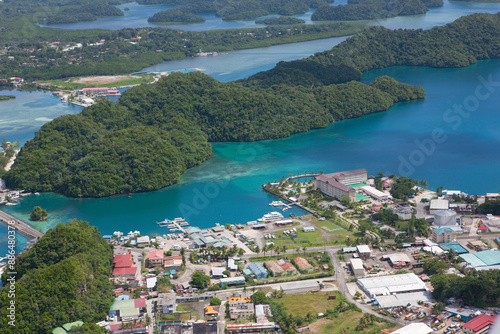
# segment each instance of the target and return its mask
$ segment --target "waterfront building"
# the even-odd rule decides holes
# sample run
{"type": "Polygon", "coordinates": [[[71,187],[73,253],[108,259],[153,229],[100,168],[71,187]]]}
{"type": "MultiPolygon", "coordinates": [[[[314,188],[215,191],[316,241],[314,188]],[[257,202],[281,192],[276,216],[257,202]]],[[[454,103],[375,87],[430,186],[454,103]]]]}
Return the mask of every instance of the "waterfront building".
{"type": "Polygon", "coordinates": [[[356,198],[356,191],[348,185],[363,183],[367,182],[367,173],[366,169],[357,169],[353,170],[319,175],[315,177],[314,184],[314,190],[319,189],[322,193],[334,198],[341,199],[345,196],[354,202],[356,198]]]}
{"type": "Polygon", "coordinates": [[[114,264],[113,277],[117,278],[136,279],[137,269],[134,265],[133,259],[131,254],[119,254],[115,256],[113,262],[114,264]]]}
{"type": "Polygon", "coordinates": [[[439,210],[448,210],[449,208],[449,201],[445,199],[431,199],[430,201],[429,210],[430,214],[434,214],[439,210]]]}

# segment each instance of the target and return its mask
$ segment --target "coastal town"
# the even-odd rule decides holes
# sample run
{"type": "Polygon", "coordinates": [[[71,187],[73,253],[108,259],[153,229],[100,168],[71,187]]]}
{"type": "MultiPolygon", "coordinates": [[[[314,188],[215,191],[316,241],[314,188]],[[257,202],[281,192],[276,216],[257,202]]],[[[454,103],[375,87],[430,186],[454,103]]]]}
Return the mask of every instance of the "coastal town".
{"type": "MultiPolygon", "coordinates": [[[[463,279],[470,272],[484,272],[498,269],[500,265],[500,217],[477,211],[483,203],[499,199],[500,193],[490,193],[483,196],[470,196],[458,190],[427,190],[425,181],[385,175],[370,176],[365,169],[329,173],[306,173],[284,177],[278,182],[270,182],[262,185],[263,190],[272,193],[277,199],[269,204],[269,214],[245,224],[227,224],[205,229],[192,226],[183,218],[167,219],[156,223],[159,228],[169,232],[143,236],[140,231],[116,232],[101,237],[114,246],[113,272],[112,276],[114,301],[107,317],[97,324],[113,333],[262,333],[287,332],[326,333],[333,326],[345,328],[345,333],[368,330],[379,333],[486,333],[497,317],[498,308],[475,305],[464,298],[437,296],[433,276],[450,275],[463,279]],[[307,213],[302,216],[286,213],[295,205],[307,213]]],[[[80,322],[54,328],[53,334],[66,333],[80,322]]],[[[19,193],[14,196],[4,188],[2,198],[9,197],[9,203],[23,200],[19,193]]]]}

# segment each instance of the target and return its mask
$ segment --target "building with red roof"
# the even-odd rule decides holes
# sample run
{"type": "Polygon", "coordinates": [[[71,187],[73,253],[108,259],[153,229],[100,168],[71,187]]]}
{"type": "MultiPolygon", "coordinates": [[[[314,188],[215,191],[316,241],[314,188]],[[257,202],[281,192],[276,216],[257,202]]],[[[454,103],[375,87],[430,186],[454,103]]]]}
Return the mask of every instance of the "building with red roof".
{"type": "Polygon", "coordinates": [[[488,227],[485,226],[481,220],[478,228],[478,232],[488,232],[489,228],[488,230],[488,227]]]}
{"type": "Polygon", "coordinates": [[[146,300],[143,298],[137,298],[135,299],[134,300],[134,304],[135,308],[141,309],[145,307],[146,307],[146,300]]]}
{"type": "Polygon", "coordinates": [[[297,257],[292,261],[294,261],[300,272],[309,272],[313,271],[313,267],[305,258],[301,257],[297,257]]]}
{"type": "Polygon", "coordinates": [[[128,268],[133,266],[134,264],[131,254],[118,254],[117,256],[116,254],[113,261],[115,269],[116,268],[128,268]]]}
{"type": "Polygon", "coordinates": [[[161,265],[163,265],[164,259],[164,255],[163,250],[159,249],[161,250],[153,250],[149,252],[148,257],[149,264],[152,266],[161,265]]]}
{"type": "Polygon", "coordinates": [[[464,333],[476,334],[483,333],[487,333],[490,327],[496,320],[497,316],[493,316],[484,314],[482,314],[463,325],[463,329],[464,333]]]}
{"type": "Polygon", "coordinates": [[[131,278],[135,278],[137,272],[137,268],[135,267],[131,267],[127,268],[115,268],[113,271],[113,276],[116,277],[131,278]]]}

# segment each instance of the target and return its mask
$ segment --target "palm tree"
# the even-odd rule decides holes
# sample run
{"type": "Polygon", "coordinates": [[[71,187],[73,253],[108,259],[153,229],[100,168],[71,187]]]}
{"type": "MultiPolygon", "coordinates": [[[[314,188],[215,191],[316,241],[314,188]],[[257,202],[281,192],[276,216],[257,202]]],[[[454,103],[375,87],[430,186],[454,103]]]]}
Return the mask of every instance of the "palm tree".
{"type": "Polygon", "coordinates": [[[258,255],[260,253],[260,249],[259,246],[255,246],[254,249],[254,250],[258,255]]]}
{"type": "Polygon", "coordinates": [[[303,253],[304,251],[304,255],[305,257],[305,253],[307,248],[305,245],[303,248],[302,246],[303,253]]]}
{"type": "Polygon", "coordinates": [[[268,247],[269,246],[265,245],[262,250],[264,254],[264,258],[266,255],[266,251],[268,251],[268,247]]]}
{"type": "Polygon", "coordinates": [[[285,253],[286,253],[287,249],[287,247],[288,246],[284,245],[282,247],[282,252],[285,253]]]}

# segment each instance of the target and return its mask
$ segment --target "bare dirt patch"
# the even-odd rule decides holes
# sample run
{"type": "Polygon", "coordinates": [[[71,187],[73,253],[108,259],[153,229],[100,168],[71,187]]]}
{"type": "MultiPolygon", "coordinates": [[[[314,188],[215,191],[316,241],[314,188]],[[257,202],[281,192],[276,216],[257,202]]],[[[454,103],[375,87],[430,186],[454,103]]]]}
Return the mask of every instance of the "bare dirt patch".
{"type": "Polygon", "coordinates": [[[325,318],[322,318],[310,324],[309,323],[310,333],[321,333],[321,330],[322,326],[329,322],[329,320],[325,318]]]}
{"type": "Polygon", "coordinates": [[[74,83],[80,83],[84,84],[91,83],[98,85],[102,85],[128,79],[135,78],[140,78],[137,76],[127,76],[124,75],[120,76],[98,76],[82,77],[76,80],[72,81],[74,83]]]}

